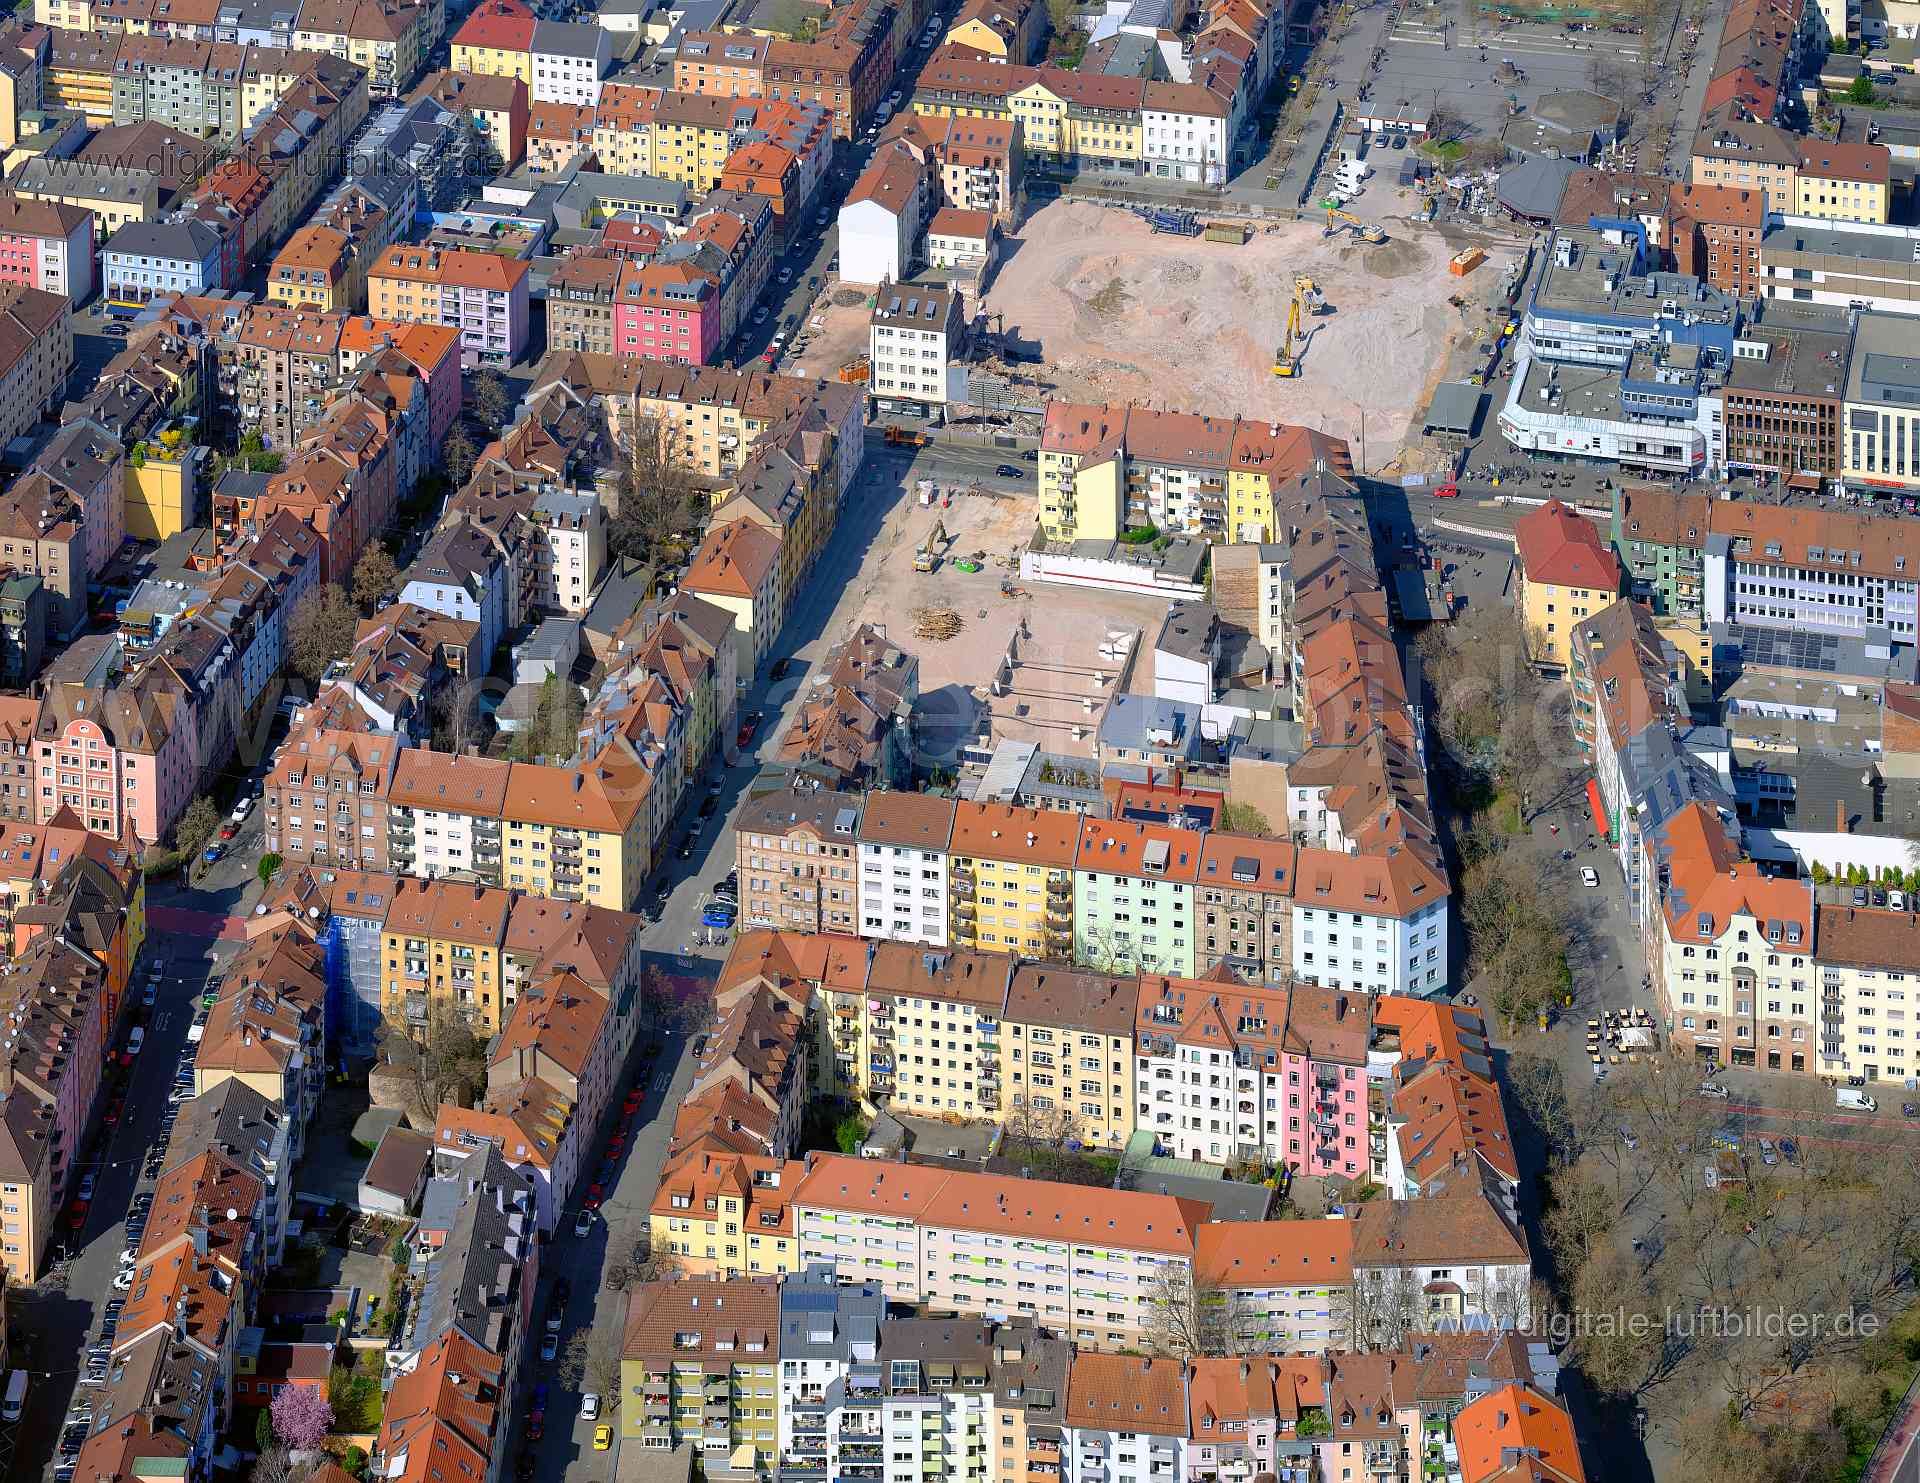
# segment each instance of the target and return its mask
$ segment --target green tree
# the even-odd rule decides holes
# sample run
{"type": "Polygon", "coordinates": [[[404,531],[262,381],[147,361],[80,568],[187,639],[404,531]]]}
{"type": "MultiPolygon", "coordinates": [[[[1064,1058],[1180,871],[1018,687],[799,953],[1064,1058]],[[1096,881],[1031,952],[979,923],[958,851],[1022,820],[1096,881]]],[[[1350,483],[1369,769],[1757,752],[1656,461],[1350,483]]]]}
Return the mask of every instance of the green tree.
{"type": "Polygon", "coordinates": [[[1250,805],[1229,802],[1222,811],[1222,828],[1229,832],[1264,837],[1272,835],[1271,827],[1264,813],[1250,805]]]}
{"type": "Polygon", "coordinates": [[[288,669],[311,683],[317,684],[329,665],[351,652],[358,624],[358,614],[339,584],[329,584],[305,595],[296,607],[289,624],[287,639],[288,669]]]}
{"type": "Polygon", "coordinates": [[[543,757],[551,761],[562,762],[573,757],[578,747],[578,732],[583,713],[579,692],[569,679],[556,674],[549,675],[542,685],[533,715],[515,738],[512,751],[516,760],[532,762],[543,757]]]}
{"type": "Polygon", "coordinates": [[[357,1445],[348,1446],[343,1458],[342,1463],[343,1469],[356,1479],[364,1479],[369,1465],[369,1456],[365,1450],[357,1445]]]}
{"type": "Polygon", "coordinates": [[[262,1408],[257,1415],[255,1430],[256,1449],[263,1452],[274,1445],[271,1415],[267,1408],[262,1408]]]}
{"type": "Polygon", "coordinates": [[[354,603],[369,614],[387,598],[399,590],[399,572],[393,559],[384,546],[377,541],[370,544],[355,565],[352,575],[352,595],[354,603]]]}
{"type": "Polygon", "coordinates": [[[1815,885],[1826,885],[1831,883],[1832,878],[1831,874],[1823,864],[1816,860],[1810,866],[1810,876],[1815,885]]]}
{"type": "Polygon", "coordinates": [[[194,798],[175,825],[175,848],[190,858],[199,852],[219,825],[219,814],[211,799],[204,794],[194,798]]]}
{"type": "Polygon", "coordinates": [[[283,863],[283,858],[280,854],[269,852],[262,857],[259,863],[258,874],[263,886],[270,884],[274,875],[283,863]]]}

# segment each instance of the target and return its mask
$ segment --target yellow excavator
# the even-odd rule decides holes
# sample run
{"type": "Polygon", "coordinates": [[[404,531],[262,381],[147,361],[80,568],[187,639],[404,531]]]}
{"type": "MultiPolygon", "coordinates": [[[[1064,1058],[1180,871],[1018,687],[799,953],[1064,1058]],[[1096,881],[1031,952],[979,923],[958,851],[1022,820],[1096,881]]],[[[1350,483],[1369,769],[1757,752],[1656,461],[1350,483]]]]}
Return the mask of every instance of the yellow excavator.
{"type": "Polygon", "coordinates": [[[1306,345],[1305,337],[1301,333],[1301,294],[1296,286],[1296,291],[1289,301],[1288,317],[1284,338],[1276,353],[1273,374],[1278,377],[1297,378],[1306,345]]]}
{"type": "Polygon", "coordinates": [[[1323,236],[1334,237],[1343,225],[1351,228],[1364,242],[1375,245],[1384,243],[1389,239],[1383,229],[1352,214],[1330,207],[1327,212],[1328,223],[1323,236]]]}
{"type": "Polygon", "coordinates": [[[1294,282],[1295,291],[1305,313],[1312,315],[1324,314],[1328,308],[1327,300],[1312,278],[1306,275],[1296,275],[1294,282]]]}

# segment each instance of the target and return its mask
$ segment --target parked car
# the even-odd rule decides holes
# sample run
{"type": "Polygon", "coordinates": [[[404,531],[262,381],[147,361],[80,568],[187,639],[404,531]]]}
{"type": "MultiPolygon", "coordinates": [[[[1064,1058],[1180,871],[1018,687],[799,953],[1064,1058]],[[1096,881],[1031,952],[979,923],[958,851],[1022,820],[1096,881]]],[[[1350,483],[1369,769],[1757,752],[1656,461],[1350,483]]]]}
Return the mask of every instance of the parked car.
{"type": "Polygon", "coordinates": [[[576,1237],[583,1238],[590,1234],[593,1226],[593,1217],[591,1211],[583,1209],[579,1214],[574,1224],[573,1232],[576,1237]]]}
{"type": "Polygon", "coordinates": [[[540,1357],[542,1361],[551,1362],[556,1359],[560,1340],[558,1334],[550,1332],[543,1336],[540,1351],[540,1357]]]}
{"type": "Polygon", "coordinates": [[[732,927],[736,918],[734,910],[722,904],[714,903],[704,908],[702,914],[702,925],[725,930],[732,927]]]}
{"type": "Polygon", "coordinates": [[[600,1405],[600,1396],[594,1392],[582,1393],[580,1407],[580,1419],[593,1420],[599,1415],[600,1405]]]}
{"type": "Polygon", "coordinates": [[[1703,1097],[1721,1100],[1727,1100],[1730,1096],[1730,1092],[1723,1084],[1712,1081],[1707,1081],[1700,1084],[1697,1090],[1697,1094],[1703,1097]]]}
{"type": "Polygon", "coordinates": [[[1584,885],[1588,887],[1596,887],[1600,884],[1598,875],[1594,867],[1582,867],[1581,876],[1584,885]]]}
{"type": "Polygon", "coordinates": [[[1006,464],[1000,464],[996,470],[997,476],[1003,479],[1019,479],[1023,477],[1022,473],[1017,467],[1006,464]]]}
{"type": "Polygon", "coordinates": [[[605,1451],[611,1448],[613,1435],[611,1426],[607,1424],[601,1424],[595,1428],[593,1443],[594,1450],[605,1451]]]}

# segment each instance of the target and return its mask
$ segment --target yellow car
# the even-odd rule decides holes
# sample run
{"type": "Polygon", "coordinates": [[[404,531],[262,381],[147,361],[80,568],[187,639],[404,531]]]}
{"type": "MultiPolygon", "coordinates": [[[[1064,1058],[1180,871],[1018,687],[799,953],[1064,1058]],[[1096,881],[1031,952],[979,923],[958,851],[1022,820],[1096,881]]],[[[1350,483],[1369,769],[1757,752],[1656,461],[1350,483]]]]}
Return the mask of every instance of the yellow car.
{"type": "Polygon", "coordinates": [[[593,1440],[594,1450],[610,1450],[614,1431],[610,1425],[603,1424],[595,1428],[593,1440]]]}

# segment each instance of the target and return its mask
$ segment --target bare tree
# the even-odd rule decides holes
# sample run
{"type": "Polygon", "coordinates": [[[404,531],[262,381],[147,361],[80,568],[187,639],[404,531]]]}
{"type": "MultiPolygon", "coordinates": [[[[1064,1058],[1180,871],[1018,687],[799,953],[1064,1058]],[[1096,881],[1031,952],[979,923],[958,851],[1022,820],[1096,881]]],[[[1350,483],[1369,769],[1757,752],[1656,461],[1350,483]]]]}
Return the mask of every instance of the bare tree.
{"type": "Polygon", "coordinates": [[[1184,1360],[1200,1357],[1215,1357],[1237,1352],[1232,1346],[1236,1330],[1228,1293],[1219,1285],[1195,1272],[1190,1262],[1167,1261],[1160,1265],[1150,1286],[1148,1296],[1149,1308],[1145,1327],[1148,1344],[1157,1351],[1184,1360]]]}
{"type": "Polygon", "coordinates": [[[504,429],[511,420],[514,409],[512,395],[503,377],[495,370],[481,370],[472,376],[468,388],[472,411],[483,427],[491,429],[504,429]]]}
{"type": "Polygon", "coordinates": [[[1412,1334],[1420,1331],[1420,1283],[1409,1268],[1356,1268],[1344,1301],[1349,1343],[1358,1350],[1399,1350],[1412,1334]]]}
{"type": "Polygon", "coordinates": [[[626,454],[617,485],[617,510],[607,533],[611,555],[658,561],[669,537],[686,528],[699,502],[700,490],[678,434],[664,419],[637,415],[628,428],[626,454]]]}
{"type": "Polygon", "coordinates": [[[468,1106],[486,1082],[486,1046],[462,1013],[448,1000],[430,1002],[424,1020],[413,1024],[390,1020],[382,1027],[379,1044],[382,1058],[402,1074],[414,1096],[420,1116],[431,1120],[444,1101],[468,1106]]]}
{"type": "Polygon", "coordinates": [[[369,544],[354,567],[352,575],[352,600],[364,610],[371,611],[399,590],[399,572],[391,556],[383,545],[376,541],[369,544]]]}
{"type": "Polygon", "coordinates": [[[293,1483],[303,1471],[295,1466],[287,1446],[276,1440],[259,1452],[250,1473],[251,1483],[293,1483]]]}
{"type": "Polygon", "coordinates": [[[329,665],[351,652],[359,618],[344,590],[336,583],[307,592],[296,606],[288,625],[286,645],[289,670],[311,683],[317,683],[329,665]]]}
{"type": "Polygon", "coordinates": [[[449,677],[433,692],[429,703],[432,738],[435,750],[455,754],[461,753],[480,740],[480,713],[478,703],[478,686],[460,677],[449,677]]]}

